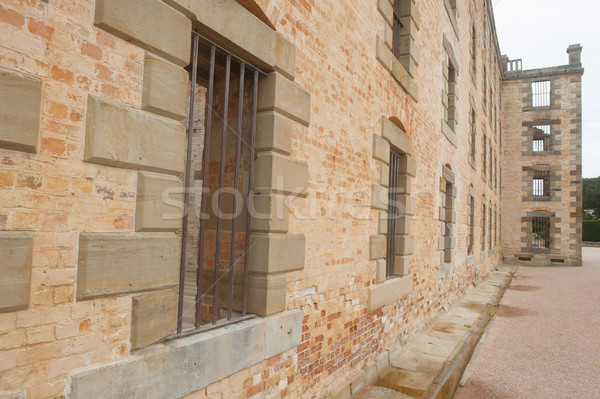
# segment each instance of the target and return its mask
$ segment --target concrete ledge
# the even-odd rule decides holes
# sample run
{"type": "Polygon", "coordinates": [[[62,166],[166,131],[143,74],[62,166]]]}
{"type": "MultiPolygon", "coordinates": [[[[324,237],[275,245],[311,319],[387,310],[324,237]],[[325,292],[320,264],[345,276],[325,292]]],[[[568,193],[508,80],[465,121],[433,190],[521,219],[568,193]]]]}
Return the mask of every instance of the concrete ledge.
{"type": "Polygon", "coordinates": [[[30,295],[33,239],[33,232],[27,231],[0,231],[0,257],[1,261],[0,270],[0,313],[21,310],[28,308],[30,295]]]}
{"type": "Polygon", "coordinates": [[[196,391],[210,384],[295,347],[301,343],[302,311],[293,310],[265,318],[255,318],[221,328],[154,346],[130,356],[124,361],[116,362],[110,365],[81,371],[72,376],[70,399],[83,399],[94,398],[115,399],[129,397],[143,397],[147,399],[179,398],[196,391]]]}
{"type": "Polygon", "coordinates": [[[305,126],[310,125],[311,96],[307,91],[281,74],[275,72],[260,80],[258,92],[258,111],[276,111],[297,122],[305,126]]]}
{"type": "Polygon", "coordinates": [[[137,296],[132,299],[131,340],[132,350],[139,349],[161,341],[176,330],[177,320],[178,294],[173,291],[162,291],[137,296]]]}
{"type": "Polygon", "coordinates": [[[154,115],[150,113],[120,106],[88,95],[87,105],[85,135],[84,161],[103,165],[160,172],[171,174],[178,174],[184,172],[186,137],[184,125],[178,122],[154,115]]]}
{"type": "Polygon", "coordinates": [[[77,299],[82,300],[96,297],[176,287],[179,281],[180,251],[180,239],[176,234],[164,233],[81,233],[79,239],[79,252],[77,276],[77,299]]]}
{"type": "Polygon", "coordinates": [[[170,176],[143,172],[138,173],[138,179],[136,201],[135,226],[136,231],[142,232],[159,231],[176,231],[182,227],[183,182],[177,178],[170,176]]]}
{"type": "Polygon", "coordinates": [[[97,0],[95,9],[94,24],[100,28],[121,38],[132,42],[152,52],[160,55],[180,66],[185,66],[189,64],[191,43],[191,31],[192,25],[190,20],[182,14],[159,0],[133,0],[129,1],[113,0],[97,0]]]}
{"type": "Polygon", "coordinates": [[[370,312],[384,306],[400,300],[412,292],[412,287],[413,279],[411,275],[400,277],[390,279],[380,284],[372,285],[369,287],[368,310],[370,312]]]}
{"type": "Polygon", "coordinates": [[[41,105],[41,80],[37,78],[4,68],[0,68],[0,148],[35,153],[37,148],[41,105]]]}
{"type": "Polygon", "coordinates": [[[147,52],[144,61],[144,69],[142,95],[142,109],[160,115],[180,121],[186,118],[188,110],[189,75],[187,71],[147,52]]]}
{"type": "Polygon", "coordinates": [[[258,274],[266,274],[281,273],[304,269],[305,253],[305,236],[302,234],[280,234],[252,233],[250,240],[249,265],[250,272],[258,274]]]}

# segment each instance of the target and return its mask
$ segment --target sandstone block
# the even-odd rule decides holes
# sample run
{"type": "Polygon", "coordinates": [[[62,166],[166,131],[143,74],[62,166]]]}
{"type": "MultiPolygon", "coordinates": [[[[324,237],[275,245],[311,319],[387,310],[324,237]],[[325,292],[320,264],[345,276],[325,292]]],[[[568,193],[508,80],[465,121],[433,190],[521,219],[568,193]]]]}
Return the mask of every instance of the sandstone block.
{"type": "Polygon", "coordinates": [[[26,309],[29,305],[33,240],[33,232],[23,231],[0,231],[0,259],[2,259],[2,265],[0,268],[0,301],[0,313],[5,312],[9,312],[26,309]]]}
{"type": "Polygon", "coordinates": [[[281,153],[285,155],[289,155],[291,150],[291,141],[293,125],[294,122],[290,119],[275,111],[262,112],[257,114],[256,139],[256,151],[273,151],[281,153]]]}
{"type": "Polygon", "coordinates": [[[409,136],[386,117],[382,117],[382,137],[387,140],[388,140],[391,145],[404,154],[410,154],[412,151],[412,140],[409,136]]]}
{"type": "Polygon", "coordinates": [[[177,324],[178,293],[172,291],[163,291],[140,295],[132,298],[131,339],[132,350],[139,349],[159,342],[175,331],[177,324]]]}
{"type": "Polygon", "coordinates": [[[279,234],[253,233],[250,238],[249,271],[255,274],[268,274],[281,273],[303,269],[305,260],[305,236],[302,234],[279,234]]]}
{"type": "Polygon", "coordinates": [[[261,80],[259,84],[258,97],[258,111],[276,111],[289,118],[306,126],[310,124],[310,112],[311,108],[310,95],[307,91],[281,74],[274,72],[261,80]]]}
{"type": "Polygon", "coordinates": [[[174,234],[164,233],[81,233],[79,240],[79,264],[77,272],[77,298],[81,300],[104,296],[174,287],[178,284],[180,260],[180,238],[174,234]]]}
{"type": "Polygon", "coordinates": [[[412,292],[412,276],[408,275],[408,276],[389,279],[380,284],[373,285],[369,287],[368,310],[371,311],[400,300],[412,292]]]}
{"type": "Polygon", "coordinates": [[[249,313],[255,314],[261,316],[265,316],[284,311],[286,307],[286,274],[267,275],[251,274],[248,280],[248,301],[247,305],[249,313]]]}
{"type": "Polygon", "coordinates": [[[86,122],[84,157],[85,161],[98,164],[118,167],[161,172],[171,174],[178,174],[184,171],[186,138],[185,129],[183,124],[146,112],[120,106],[99,99],[88,95],[86,122]]]}
{"type": "Polygon", "coordinates": [[[136,202],[135,227],[136,231],[176,231],[182,227],[183,193],[183,182],[177,178],[170,176],[144,172],[138,172],[138,180],[136,202]]]}
{"type": "Polygon", "coordinates": [[[0,67],[0,148],[35,153],[38,145],[38,138],[41,102],[41,80],[37,78],[6,69],[0,67]]]}
{"type": "Polygon", "coordinates": [[[109,0],[97,0],[96,4],[94,22],[96,26],[121,38],[132,42],[175,63],[180,66],[185,66],[189,64],[191,43],[191,21],[184,15],[159,0],[139,0],[131,1],[109,0]]]}
{"type": "Polygon", "coordinates": [[[181,121],[186,117],[188,110],[189,75],[187,71],[173,64],[150,53],[146,52],[144,62],[144,69],[142,95],[142,109],[151,112],[170,118],[181,121]]]}
{"type": "Polygon", "coordinates": [[[382,235],[371,235],[369,245],[369,260],[381,259],[385,258],[387,253],[387,241],[386,236],[382,235]]]}
{"type": "Polygon", "coordinates": [[[289,225],[289,210],[285,202],[285,197],[279,194],[254,195],[252,199],[251,220],[251,227],[252,231],[269,232],[287,232],[289,225]]]}
{"type": "Polygon", "coordinates": [[[254,185],[256,193],[266,193],[275,191],[282,193],[291,193],[305,196],[308,183],[308,166],[306,162],[300,161],[274,152],[258,153],[255,164],[255,176],[254,185]]]}

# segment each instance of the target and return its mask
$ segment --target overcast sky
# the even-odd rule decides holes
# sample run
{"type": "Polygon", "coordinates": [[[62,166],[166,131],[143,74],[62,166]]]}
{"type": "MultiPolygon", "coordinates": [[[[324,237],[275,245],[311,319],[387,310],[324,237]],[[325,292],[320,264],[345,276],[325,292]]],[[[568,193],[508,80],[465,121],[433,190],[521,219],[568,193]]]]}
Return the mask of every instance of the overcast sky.
{"type": "Polygon", "coordinates": [[[523,58],[523,69],[527,69],[568,64],[568,57],[566,50],[569,45],[579,43],[583,46],[582,61],[585,72],[583,78],[583,177],[600,177],[600,3],[594,0],[493,0],[495,17],[501,51],[511,59],[523,58]]]}

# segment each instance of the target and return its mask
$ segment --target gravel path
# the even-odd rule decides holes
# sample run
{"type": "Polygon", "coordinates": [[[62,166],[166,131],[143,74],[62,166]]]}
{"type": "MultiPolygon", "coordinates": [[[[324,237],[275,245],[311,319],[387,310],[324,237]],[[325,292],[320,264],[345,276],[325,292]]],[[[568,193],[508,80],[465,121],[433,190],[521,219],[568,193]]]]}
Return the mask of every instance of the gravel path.
{"type": "Polygon", "coordinates": [[[573,399],[600,398],[600,248],[583,248],[583,268],[571,267],[530,267],[520,266],[509,290],[505,293],[500,309],[488,328],[487,336],[479,348],[478,354],[467,370],[468,376],[465,386],[458,391],[456,399],[558,398],[573,399]]]}

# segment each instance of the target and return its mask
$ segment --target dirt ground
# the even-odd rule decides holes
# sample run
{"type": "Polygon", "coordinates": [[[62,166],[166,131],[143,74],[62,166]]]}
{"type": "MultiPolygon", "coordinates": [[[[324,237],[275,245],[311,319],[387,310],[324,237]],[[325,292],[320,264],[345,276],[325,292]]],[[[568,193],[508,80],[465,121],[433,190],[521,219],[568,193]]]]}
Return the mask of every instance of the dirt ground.
{"type": "Polygon", "coordinates": [[[465,385],[457,392],[456,399],[558,398],[573,399],[600,398],[600,248],[583,248],[583,267],[530,267],[520,266],[510,287],[506,292],[499,310],[467,371],[468,378],[465,385]]]}

